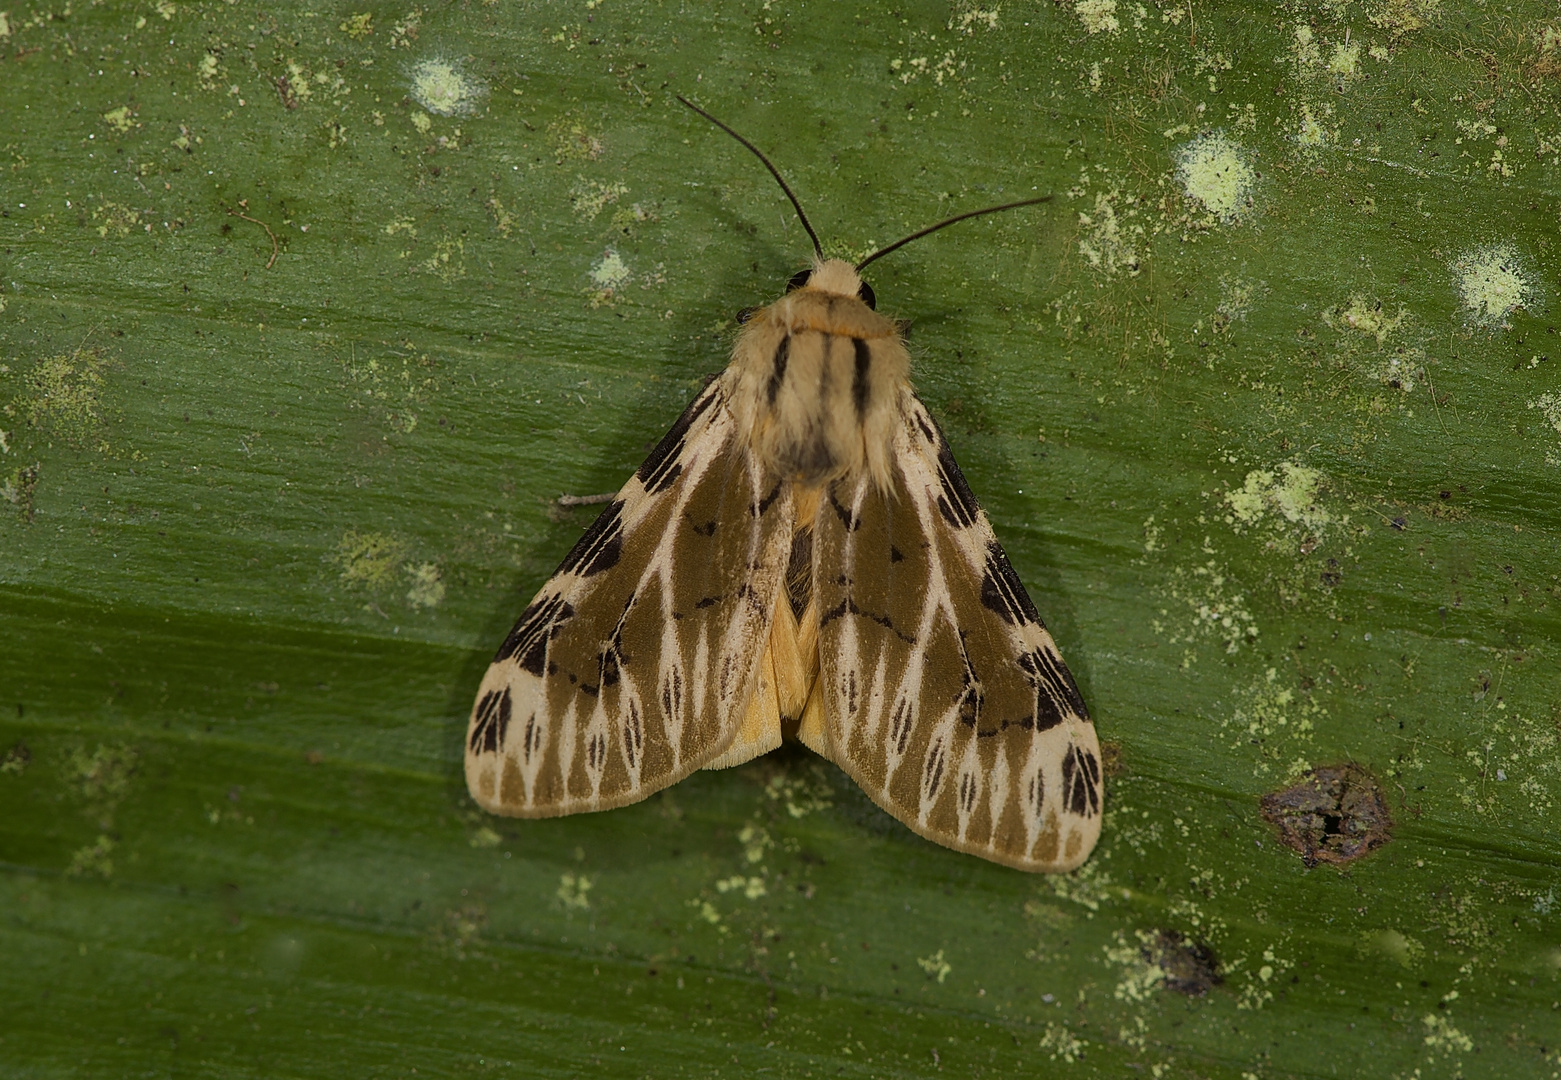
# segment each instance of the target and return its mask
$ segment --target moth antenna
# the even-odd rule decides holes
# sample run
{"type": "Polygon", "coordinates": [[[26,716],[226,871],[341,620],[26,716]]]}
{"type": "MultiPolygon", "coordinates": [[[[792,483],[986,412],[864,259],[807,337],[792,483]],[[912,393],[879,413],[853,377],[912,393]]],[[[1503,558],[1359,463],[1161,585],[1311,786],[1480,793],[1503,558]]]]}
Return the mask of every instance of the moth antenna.
{"type": "Polygon", "coordinates": [[[1049,195],[971,211],[951,217],[907,236],[874,252],[855,265],[855,269],[859,274],[865,266],[915,240],[948,226],[967,219],[997,212],[1032,205],[1049,201],[1053,197],[1049,195]]]}
{"type": "Polygon", "coordinates": [[[803,226],[811,240],[816,254],[820,260],[824,258],[820,241],[808,220],[797,198],[776,168],[762,152],[744,137],[712,115],[680,95],[676,95],[677,100],[724,131],[753,153],[770,172],[792,204],[803,226]]]}

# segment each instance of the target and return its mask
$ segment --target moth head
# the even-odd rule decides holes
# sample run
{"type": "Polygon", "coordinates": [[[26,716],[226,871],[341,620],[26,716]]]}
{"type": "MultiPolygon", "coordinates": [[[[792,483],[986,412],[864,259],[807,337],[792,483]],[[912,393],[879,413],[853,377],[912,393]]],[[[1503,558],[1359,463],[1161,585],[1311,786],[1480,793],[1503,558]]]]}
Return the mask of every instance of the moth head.
{"type": "Polygon", "coordinates": [[[876,298],[871,286],[861,279],[855,268],[851,264],[839,259],[820,259],[815,260],[812,266],[793,275],[788,283],[787,293],[807,288],[833,294],[853,297],[865,303],[868,308],[875,310],[876,298]]]}

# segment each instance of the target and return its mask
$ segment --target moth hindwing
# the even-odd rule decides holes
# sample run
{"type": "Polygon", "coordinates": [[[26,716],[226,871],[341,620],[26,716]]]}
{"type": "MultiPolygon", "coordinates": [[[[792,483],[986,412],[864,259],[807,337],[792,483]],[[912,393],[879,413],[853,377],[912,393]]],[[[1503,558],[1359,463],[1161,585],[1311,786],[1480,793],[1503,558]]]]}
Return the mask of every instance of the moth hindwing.
{"type": "Polygon", "coordinates": [[[465,771],[473,798],[495,814],[547,816],[610,808],[642,799],[697,769],[735,766],[794,737],[838,764],[884,809],[930,840],[1020,869],[1058,871],[1081,864],[1100,834],[1103,789],[1098,743],[1079,692],[938,429],[909,385],[909,360],[897,326],[868,307],[853,267],[821,259],[801,287],[749,317],[726,371],[706,386],[523,612],[482,681],[468,728],[465,771]]]}

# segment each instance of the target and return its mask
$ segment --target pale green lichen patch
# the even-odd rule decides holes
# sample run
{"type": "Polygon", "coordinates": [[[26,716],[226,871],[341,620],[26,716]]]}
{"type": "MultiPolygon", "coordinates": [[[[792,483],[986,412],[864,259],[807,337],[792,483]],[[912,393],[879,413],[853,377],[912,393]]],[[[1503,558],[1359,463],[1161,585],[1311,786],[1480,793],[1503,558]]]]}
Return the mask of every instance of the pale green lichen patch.
{"type": "Polygon", "coordinates": [[[1420,941],[1396,929],[1388,928],[1380,930],[1363,932],[1361,939],[1361,949],[1362,953],[1382,955],[1406,968],[1415,968],[1424,958],[1426,950],[1420,941]]]}
{"type": "Polygon", "coordinates": [[[106,239],[112,236],[122,238],[129,235],[132,230],[142,226],[142,212],[130,206],[105,199],[92,210],[91,217],[100,238],[106,239]]]}
{"type": "Polygon", "coordinates": [[[1481,719],[1482,738],[1462,753],[1469,780],[1458,788],[1459,804],[1486,818],[1498,820],[1516,813],[1536,820],[1552,812],[1561,792],[1561,727],[1500,700],[1485,709],[1481,719]]]}
{"type": "Polygon", "coordinates": [[[1104,32],[1114,34],[1120,32],[1121,26],[1117,13],[1117,0],[1077,0],[1074,7],[1075,13],[1087,32],[1092,35],[1104,32]]]}
{"type": "Polygon", "coordinates": [[[1327,713],[1313,697],[1300,695],[1280,680],[1277,669],[1270,667],[1261,678],[1237,693],[1236,703],[1230,715],[1221,721],[1221,731],[1230,737],[1232,749],[1251,748],[1258,756],[1253,775],[1266,776],[1277,772],[1288,780],[1312,767],[1306,753],[1310,750],[1316,726],[1327,713]]]}
{"type": "Polygon", "coordinates": [[[1458,1054],[1471,1052],[1474,1048],[1474,1042],[1467,1034],[1453,1024],[1451,1017],[1428,1012],[1421,1020],[1425,1030],[1424,1043],[1430,1052],[1428,1056],[1434,1061],[1439,1056],[1446,1058],[1455,1058],[1458,1054]]]}
{"type": "Polygon", "coordinates": [[[368,12],[353,14],[339,23],[338,29],[345,33],[351,40],[361,41],[373,34],[373,14],[368,12]]]}
{"type": "Polygon", "coordinates": [[[1052,1060],[1061,1059],[1068,1063],[1075,1063],[1083,1057],[1089,1045],[1088,1041],[1076,1036],[1066,1024],[1048,1024],[1039,1044],[1041,1048],[1048,1051],[1052,1060]]]}
{"type": "Polygon", "coordinates": [[[1367,5],[1367,18],[1374,25],[1389,32],[1395,38],[1424,28],[1441,8],[1441,0],[1378,0],[1367,5]]]}
{"type": "MultiPolygon", "coordinates": [[[[1561,393],[1553,392],[1546,392],[1527,402],[1528,408],[1539,412],[1543,420],[1557,435],[1561,435],[1561,393]]],[[[1554,449],[1547,448],[1545,456],[1547,465],[1561,466],[1561,445],[1554,449]]]]}
{"type": "Polygon", "coordinates": [[[768,890],[764,878],[760,876],[753,876],[733,875],[733,876],[717,881],[715,887],[719,893],[725,894],[729,892],[739,894],[750,900],[756,900],[767,895],[768,890]]]}
{"type": "MultiPolygon", "coordinates": [[[[71,749],[65,762],[64,779],[73,802],[104,831],[113,830],[115,811],[130,792],[139,761],[139,753],[133,746],[100,744],[89,752],[82,745],[71,749]]],[[[113,849],[113,840],[101,835],[94,846],[80,850],[73,857],[71,874],[92,873],[107,877],[113,871],[107,855],[113,849]]]]}
{"type": "Polygon", "coordinates": [[[1224,223],[1235,223],[1252,205],[1256,174],[1243,147],[1224,133],[1216,131],[1199,137],[1181,147],[1177,154],[1177,175],[1186,196],[1224,223]]]}
{"type": "Polygon", "coordinates": [[[1137,276],[1141,265],[1137,246],[1145,235],[1143,224],[1130,220],[1138,215],[1138,201],[1130,195],[1124,200],[1117,188],[1108,192],[1096,192],[1094,208],[1088,212],[1080,211],[1078,215],[1080,235],[1078,243],[1079,252],[1091,270],[1105,277],[1124,273],[1128,276],[1137,276]],[[1119,216],[1117,207],[1121,202],[1125,218],[1119,216]]]}
{"type": "Polygon", "coordinates": [[[1226,520],[1238,533],[1260,523],[1267,517],[1276,517],[1300,526],[1315,536],[1320,536],[1336,517],[1321,504],[1320,494],[1325,486],[1325,477],[1320,471],[1288,461],[1279,464],[1277,470],[1257,469],[1248,472],[1241,488],[1226,492],[1223,499],[1231,511],[1226,520]]]}
{"type": "Polygon", "coordinates": [[[1134,932],[1136,940],[1130,941],[1122,931],[1113,931],[1113,942],[1102,947],[1108,966],[1119,969],[1113,995],[1116,1000],[1133,1003],[1145,1001],[1161,989],[1166,981],[1166,971],[1151,959],[1152,953],[1150,946],[1157,936],[1152,932],[1139,930],[1134,932]]]}
{"type": "Polygon", "coordinates": [[[1325,324],[1331,327],[1344,329],[1374,337],[1378,345],[1383,344],[1388,337],[1402,327],[1407,317],[1407,310],[1401,305],[1396,314],[1390,314],[1381,301],[1358,294],[1345,303],[1325,311],[1322,317],[1325,324]]]}
{"type": "Polygon", "coordinates": [[[805,776],[797,776],[787,772],[771,777],[765,785],[764,791],[767,799],[782,804],[790,818],[801,818],[813,813],[828,809],[833,805],[833,791],[822,768],[816,764],[811,764],[805,776]]]}
{"type": "Polygon", "coordinates": [[[41,463],[35,463],[14,468],[0,483],[0,497],[17,508],[19,515],[25,523],[34,520],[34,497],[41,473],[41,463]]]}
{"type": "Polygon", "coordinates": [[[767,852],[773,849],[775,845],[767,829],[750,823],[739,832],[738,840],[744,849],[744,858],[748,863],[753,864],[762,862],[767,852]]]}
{"type": "Polygon", "coordinates": [[[111,856],[116,846],[115,841],[107,835],[99,835],[92,844],[84,846],[73,852],[70,863],[65,872],[68,877],[78,877],[95,876],[107,879],[113,875],[114,866],[111,856]]]}
{"type": "Polygon", "coordinates": [[[480,954],[483,944],[482,933],[488,919],[485,907],[480,904],[469,904],[446,911],[444,919],[432,928],[431,937],[438,948],[458,960],[463,960],[475,954],[480,954]]]}
{"type": "Polygon", "coordinates": [[[513,236],[519,226],[520,220],[515,212],[507,208],[499,198],[496,196],[488,200],[485,205],[493,219],[495,227],[501,236],[507,239],[513,236]]]}
{"type": "Polygon", "coordinates": [[[1293,27],[1289,53],[1298,74],[1304,78],[1326,78],[1333,82],[1336,91],[1342,92],[1361,77],[1362,42],[1358,39],[1352,39],[1348,32],[1341,38],[1330,42],[1321,37],[1310,23],[1302,22],[1293,27]]]}
{"type": "Polygon", "coordinates": [[[1401,305],[1394,313],[1379,299],[1356,293],[1348,302],[1323,310],[1322,320],[1326,326],[1357,339],[1363,337],[1372,339],[1377,347],[1374,353],[1366,355],[1352,343],[1346,343],[1342,359],[1355,366],[1364,374],[1383,385],[1410,394],[1427,378],[1428,356],[1422,347],[1402,341],[1412,323],[1408,309],[1401,305]]]}
{"type": "Polygon", "coordinates": [[[1098,861],[1091,861],[1076,870],[1066,874],[1051,875],[1047,880],[1055,897],[1083,906],[1089,913],[1088,918],[1092,918],[1102,905],[1118,897],[1126,899],[1129,893],[1115,885],[1110,874],[1101,869],[1098,861]]]}
{"type": "Polygon", "coordinates": [[[82,747],[72,748],[67,762],[66,775],[76,795],[87,804],[99,808],[116,806],[128,794],[140,754],[134,748],[129,746],[100,744],[90,753],[82,747]]]}
{"type": "Polygon", "coordinates": [[[610,292],[623,286],[633,276],[630,268],[615,249],[609,248],[593,263],[589,273],[589,278],[596,289],[610,292]]]}
{"type": "MultiPolygon", "coordinates": [[[[61,438],[71,445],[86,446],[98,438],[103,422],[101,398],[108,361],[98,349],[82,347],[72,352],[47,357],[21,377],[22,388],[15,398],[0,410],[7,417],[17,417],[36,431],[61,438]]],[[[107,451],[107,445],[98,440],[98,450],[107,451]]]]}
{"type": "Polygon", "coordinates": [[[558,887],[555,892],[555,897],[567,911],[583,911],[591,908],[590,892],[594,885],[593,880],[585,875],[567,872],[561,875],[558,887]]]}
{"type": "Polygon", "coordinates": [[[729,929],[724,923],[724,918],[719,910],[709,900],[702,897],[695,897],[686,901],[687,906],[695,910],[696,917],[714,927],[723,935],[729,933],[729,929]]]}
{"type": "MultiPolygon", "coordinates": [[[[1151,619],[1151,627],[1156,633],[1165,635],[1168,643],[1192,645],[1211,637],[1221,642],[1227,654],[1235,654],[1243,646],[1255,643],[1260,633],[1243,592],[1238,590],[1226,567],[1214,558],[1190,568],[1174,567],[1166,591],[1184,606],[1189,619],[1179,627],[1169,626],[1160,619],[1151,619]]],[[[1183,657],[1182,668],[1193,664],[1194,653],[1189,651],[1183,657]]],[[[1170,610],[1161,608],[1159,614],[1167,617],[1170,610]]],[[[1205,543],[1205,552],[1214,550],[1205,543]]]]}
{"type": "Polygon", "coordinates": [[[406,597],[408,601],[414,608],[427,607],[437,607],[444,599],[446,590],[441,571],[437,564],[430,562],[425,562],[416,566],[407,568],[407,575],[410,580],[411,585],[406,597]]]}
{"type": "Polygon", "coordinates": [[[1527,260],[1509,243],[1495,243],[1476,248],[1458,257],[1453,263],[1454,285],[1466,322],[1473,327],[1492,330],[1509,328],[1509,318],[1517,311],[1533,305],[1541,296],[1541,287],[1527,260]]]}
{"type": "Polygon", "coordinates": [[[135,117],[134,111],[127,105],[122,105],[103,113],[102,118],[115,133],[124,134],[142,125],[135,117]]]}
{"type": "Polygon", "coordinates": [[[1256,289],[1252,283],[1241,280],[1221,280],[1221,296],[1217,305],[1212,326],[1215,332],[1222,332],[1230,327],[1233,322],[1244,321],[1251,308],[1256,289]]]}
{"type": "Polygon", "coordinates": [[[18,741],[5,754],[0,760],[0,776],[20,776],[25,772],[32,759],[31,751],[24,741],[18,741]]]}
{"type": "Polygon", "coordinates": [[[1304,70],[1318,67],[1322,62],[1322,52],[1315,31],[1308,23],[1300,23],[1295,26],[1293,30],[1290,52],[1293,61],[1299,69],[1304,70]]]}
{"type": "Polygon", "coordinates": [[[586,221],[593,221],[607,206],[615,203],[628,193],[628,187],[620,182],[604,183],[582,179],[571,192],[570,199],[571,206],[577,216],[586,221]]]}
{"type": "Polygon", "coordinates": [[[447,60],[434,58],[422,60],[411,71],[411,96],[423,108],[433,114],[443,116],[465,115],[471,112],[481,99],[486,87],[462,71],[459,65],[447,60]]]}
{"type": "Polygon", "coordinates": [[[637,201],[630,206],[618,208],[612,215],[611,226],[617,232],[626,236],[636,235],[639,226],[646,223],[658,221],[661,217],[655,204],[649,205],[637,201]]]}
{"type": "Polygon", "coordinates": [[[1245,979],[1237,999],[1237,1009],[1257,1011],[1274,1000],[1275,995],[1271,987],[1283,985],[1282,974],[1295,966],[1295,960],[1279,952],[1280,945],[1266,947],[1261,955],[1261,962],[1256,969],[1248,969],[1245,973],[1245,979]]]}
{"type": "Polygon", "coordinates": [[[1334,141],[1337,135],[1337,127],[1333,122],[1333,104],[1327,103],[1315,107],[1309,103],[1301,103],[1297,123],[1293,139],[1303,154],[1312,155],[1334,141]]]}
{"type": "Polygon", "coordinates": [[[487,825],[483,825],[473,832],[468,841],[471,847],[480,849],[497,847],[503,839],[500,834],[487,825]]]}
{"type": "Polygon", "coordinates": [[[465,276],[466,270],[464,261],[465,249],[464,237],[445,236],[434,242],[433,250],[429,257],[418,264],[420,269],[427,273],[435,275],[446,281],[451,281],[465,276]]]}
{"type": "Polygon", "coordinates": [[[939,949],[932,955],[916,959],[917,965],[931,978],[935,978],[938,983],[943,983],[952,971],[952,967],[945,959],[945,950],[939,949]]]}
{"type": "Polygon", "coordinates": [[[547,137],[558,164],[594,160],[600,157],[604,148],[602,141],[588,130],[584,120],[580,116],[567,114],[553,121],[547,128],[547,137]]]}
{"type": "Polygon", "coordinates": [[[1346,85],[1359,77],[1360,69],[1361,44],[1357,41],[1346,41],[1335,44],[1330,56],[1327,71],[1339,81],[1340,85],[1346,85]]]}
{"type": "Polygon", "coordinates": [[[349,585],[379,588],[393,584],[407,555],[408,546],[405,541],[385,533],[349,530],[342,535],[332,559],[341,567],[340,580],[349,585]]]}

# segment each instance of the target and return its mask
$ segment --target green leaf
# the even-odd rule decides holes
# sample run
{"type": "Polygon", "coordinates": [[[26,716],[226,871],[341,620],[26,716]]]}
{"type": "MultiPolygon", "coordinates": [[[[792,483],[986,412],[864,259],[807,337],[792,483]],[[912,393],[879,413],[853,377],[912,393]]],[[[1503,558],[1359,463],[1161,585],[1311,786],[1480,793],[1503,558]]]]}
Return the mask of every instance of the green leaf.
{"type": "MultiPolygon", "coordinates": [[[[1269,7],[1097,0],[1005,6],[585,3],[342,8],[159,4],[15,8],[0,20],[0,786],[0,1057],[16,1075],[735,1075],[1552,1076],[1559,1073],[1561,756],[1561,389],[1551,312],[1561,96],[1561,26],[1550,7],[1396,0],[1269,7]],[[614,490],[730,348],[736,310],[772,298],[807,257],[807,241],[771,177],[738,145],[675,102],[681,91],[771,153],[834,253],[859,255],[951,213],[1050,192],[1052,203],[958,225],[873,265],[879,309],[911,320],[917,382],[1059,642],[1116,758],[1101,846],[1075,875],[1031,877],[921,842],[808,752],[794,747],[610,813],[535,823],[487,818],[465,797],[460,744],[476,681],[512,619],[591,518],[555,499],[614,490]],[[1388,841],[1356,862],[1307,866],[1262,816],[1259,802],[1315,768],[1350,763],[1379,786],[1394,820],[1388,841]]],[[[1353,824],[1318,816],[1322,844],[1353,824]]]]}

